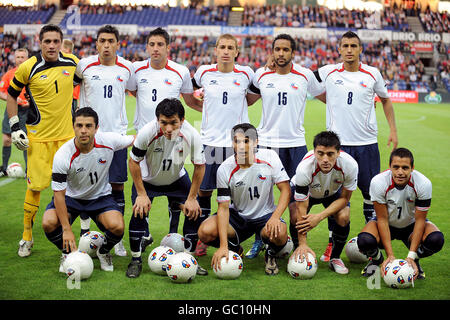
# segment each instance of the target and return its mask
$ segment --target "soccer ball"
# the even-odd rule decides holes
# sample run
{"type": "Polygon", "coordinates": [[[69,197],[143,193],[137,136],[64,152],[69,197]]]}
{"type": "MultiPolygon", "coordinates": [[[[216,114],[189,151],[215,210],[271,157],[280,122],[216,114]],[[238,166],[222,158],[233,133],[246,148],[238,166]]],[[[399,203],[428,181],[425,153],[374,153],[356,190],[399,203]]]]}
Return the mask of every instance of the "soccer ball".
{"type": "Polygon", "coordinates": [[[148,258],[148,264],[152,272],[153,272],[160,275],[166,275],[166,268],[169,256],[175,255],[175,251],[171,248],[166,246],[160,246],[153,249],[148,258]]]}
{"type": "Polygon", "coordinates": [[[291,253],[293,249],[294,246],[292,241],[289,235],[288,238],[286,245],[274,256],[278,258],[283,258],[288,257],[291,253]]]}
{"type": "Polygon", "coordinates": [[[368,261],[368,257],[359,251],[359,249],[357,243],[357,237],[354,237],[348,241],[346,245],[345,250],[346,255],[350,262],[355,263],[364,263],[368,261]]]}
{"type": "Polygon", "coordinates": [[[236,253],[230,250],[229,249],[228,259],[228,263],[226,262],[226,258],[224,257],[223,256],[220,262],[221,266],[221,267],[220,271],[219,269],[215,270],[213,267],[213,270],[217,277],[221,279],[235,279],[239,277],[243,269],[243,262],[240,256],[236,253]]]}
{"type": "Polygon", "coordinates": [[[8,165],[6,172],[7,172],[8,177],[15,178],[24,178],[25,176],[24,170],[23,169],[20,163],[10,163],[12,164],[8,165]]]}
{"type": "Polygon", "coordinates": [[[197,260],[190,254],[186,252],[180,252],[170,257],[166,267],[167,274],[172,281],[178,283],[187,283],[192,281],[195,277],[197,272],[198,266],[197,260]]]}
{"type": "Polygon", "coordinates": [[[295,255],[291,255],[287,266],[287,270],[290,275],[295,279],[311,279],[315,274],[317,270],[318,266],[317,260],[315,258],[311,253],[307,253],[309,261],[308,263],[305,258],[301,263],[300,259],[296,262],[295,255]]]}
{"type": "Polygon", "coordinates": [[[167,246],[171,248],[176,252],[184,252],[184,237],[181,235],[177,233],[169,233],[162,239],[160,245],[163,246],[167,246]]]}
{"type": "Polygon", "coordinates": [[[68,254],[63,264],[64,269],[67,276],[72,280],[83,280],[89,278],[93,272],[94,266],[92,259],[87,253],[78,250],[68,254]]]}
{"type": "Polygon", "coordinates": [[[96,253],[99,248],[104,244],[106,243],[106,239],[103,235],[103,234],[97,231],[89,231],[85,233],[80,237],[78,248],[81,251],[86,252],[90,256],[94,258],[96,257],[96,253]]]}
{"type": "Polygon", "coordinates": [[[406,260],[401,259],[397,259],[392,262],[387,264],[384,270],[381,270],[384,274],[383,278],[386,285],[392,288],[406,288],[414,286],[413,280],[414,276],[414,270],[409,264],[406,260]]]}

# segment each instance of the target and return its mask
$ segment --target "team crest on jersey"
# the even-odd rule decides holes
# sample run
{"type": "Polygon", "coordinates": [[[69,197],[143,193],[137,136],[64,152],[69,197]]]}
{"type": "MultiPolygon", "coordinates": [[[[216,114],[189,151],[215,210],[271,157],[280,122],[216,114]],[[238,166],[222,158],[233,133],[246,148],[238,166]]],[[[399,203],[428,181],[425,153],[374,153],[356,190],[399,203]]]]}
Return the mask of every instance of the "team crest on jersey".
{"type": "Polygon", "coordinates": [[[266,88],[275,88],[275,85],[272,83],[268,83],[266,86],[266,88]]]}
{"type": "Polygon", "coordinates": [[[260,174],[259,173],[258,178],[263,181],[267,179],[267,177],[263,176],[260,174]]]}
{"type": "Polygon", "coordinates": [[[291,87],[295,90],[298,90],[298,85],[297,87],[295,83],[291,83],[291,87]]]}
{"type": "Polygon", "coordinates": [[[66,70],[63,70],[62,73],[64,76],[69,76],[70,74],[71,73],[66,70]]]}
{"type": "Polygon", "coordinates": [[[172,82],[169,81],[169,79],[165,79],[164,82],[164,83],[168,85],[172,85],[172,82]]]}
{"type": "Polygon", "coordinates": [[[360,85],[365,88],[368,86],[363,82],[365,81],[361,81],[360,84],[360,85]]]}
{"type": "Polygon", "coordinates": [[[100,158],[99,160],[98,158],[98,163],[103,164],[104,164],[108,161],[107,160],[100,158]]]}
{"type": "Polygon", "coordinates": [[[337,85],[343,85],[344,84],[343,80],[336,80],[334,84],[337,85]]]}
{"type": "Polygon", "coordinates": [[[338,184],[341,184],[343,182],[341,180],[337,179],[335,179],[334,182],[338,184]]]}
{"type": "Polygon", "coordinates": [[[119,82],[123,82],[124,81],[119,74],[116,78],[119,82]]]}
{"type": "Polygon", "coordinates": [[[234,84],[237,86],[240,86],[240,83],[236,80],[234,80],[233,83],[234,84]]]}
{"type": "Polygon", "coordinates": [[[97,75],[93,75],[91,78],[91,80],[100,80],[100,77],[97,75]]]}
{"type": "Polygon", "coordinates": [[[412,203],[413,202],[415,201],[409,197],[408,196],[407,201],[412,203]]]}

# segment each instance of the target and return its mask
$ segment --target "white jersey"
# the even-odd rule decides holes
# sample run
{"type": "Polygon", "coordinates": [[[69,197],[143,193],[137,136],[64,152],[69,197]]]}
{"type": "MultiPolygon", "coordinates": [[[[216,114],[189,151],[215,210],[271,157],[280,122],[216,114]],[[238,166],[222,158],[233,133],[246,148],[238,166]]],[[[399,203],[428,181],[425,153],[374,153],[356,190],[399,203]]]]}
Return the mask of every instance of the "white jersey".
{"type": "Polygon", "coordinates": [[[260,91],[262,102],[262,114],[258,129],[258,137],[259,145],[280,148],[306,146],[304,124],[304,116],[307,93],[316,96],[323,93],[324,89],[319,84],[312,71],[297,64],[292,64],[292,68],[289,74],[282,75],[270,70],[263,68],[257,70],[252,84],[260,91]]]}
{"type": "Polygon", "coordinates": [[[306,201],[310,196],[315,199],[320,199],[334,195],[341,187],[345,188],[346,190],[353,191],[357,189],[358,166],[357,162],[348,154],[342,151],[340,153],[335,165],[329,173],[323,173],[320,169],[313,151],[309,151],[305,156],[296,169],[296,173],[292,180],[294,182],[296,189],[294,196],[296,201],[306,201]]]}
{"type": "Polygon", "coordinates": [[[163,69],[157,70],[151,68],[150,59],[142,61],[137,61],[133,63],[135,76],[130,85],[131,91],[136,91],[136,110],[134,120],[134,126],[137,132],[147,123],[156,118],[155,111],[158,104],[163,100],[167,98],[175,98],[179,99],[180,93],[194,93],[189,70],[184,66],[169,60],[163,69]]]}
{"type": "Polygon", "coordinates": [[[326,91],[326,124],[327,130],[336,132],[339,136],[342,145],[365,145],[377,143],[377,123],[374,105],[375,94],[382,98],[389,98],[385,82],[378,69],[361,63],[358,72],[349,72],[344,70],[343,63],[334,65],[328,65],[321,67],[318,71],[323,86],[326,91]]]}
{"type": "Polygon", "coordinates": [[[249,122],[248,111],[248,107],[246,97],[247,91],[252,81],[254,74],[253,70],[249,67],[245,66],[235,65],[233,71],[228,73],[219,72],[216,64],[200,66],[194,76],[195,83],[204,90],[202,121],[200,133],[204,144],[209,146],[222,147],[232,147],[231,134],[231,130],[236,124],[249,122]]]}
{"type": "Polygon", "coordinates": [[[289,181],[289,177],[283,167],[281,161],[275,151],[267,149],[259,149],[255,156],[255,161],[251,167],[244,169],[240,168],[236,161],[234,156],[227,158],[219,167],[217,173],[217,184],[218,192],[217,201],[220,202],[232,201],[231,206],[241,215],[249,219],[255,219],[273,212],[276,208],[274,203],[273,188],[274,184],[280,183],[284,181],[289,181]]]}
{"type": "Polygon", "coordinates": [[[111,186],[109,182],[109,170],[112,160],[115,151],[126,148],[132,144],[134,136],[122,135],[111,132],[96,132],[94,143],[94,148],[88,153],[83,153],[76,147],[74,138],[62,145],[55,154],[53,162],[52,175],[52,190],[57,191],[66,190],[66,195],[72,198],[86,200],[91,200],[106,195],[111,194],[111,186]]]}
{"type": "Polygon", "coordinates": [[[117,56],[115,65],[111,66],[101,65],[98,55],[94,55],[80,60],[77,66],[76,74],[82,81],[80,88],[79,108],[90,107],[98,113],[99,121],[99,131],[104,132],[114,132],[126,134],[128,123],[125,100],[126,94],[125,89],[129,89],[130,80],[134,75],[132,63],[129,61],[117,56]]]}
{"type": "Polygon", "coordinates": [[[404,228],[415,222],[415,210],[428,211],[430,207],[432,195],[432,182],[422,174],[416,170],[412,171],[408,184],[402,189],[397,188],[394,183],[391,170],[387,170],[375,176],[371,181],[370,188],[371,201],[375,201],[381,204],[386,204],[389,217],[389,225],[398,228],[404,228]]]}
{"type": "Polygon", "coordinates": [[[170,140],[164,136],[156,119],[142,127],[137,136],[129,156],[134,160],[140,163],[143,182],[144,181],[157,186],[171,184],[187,173],[184,167],[185,160],[190,153],[191,161],[195,164],[205,164],[206,162],[200,135],[185,119],[182,125],[179,133],[177,137],[170,140]]]}

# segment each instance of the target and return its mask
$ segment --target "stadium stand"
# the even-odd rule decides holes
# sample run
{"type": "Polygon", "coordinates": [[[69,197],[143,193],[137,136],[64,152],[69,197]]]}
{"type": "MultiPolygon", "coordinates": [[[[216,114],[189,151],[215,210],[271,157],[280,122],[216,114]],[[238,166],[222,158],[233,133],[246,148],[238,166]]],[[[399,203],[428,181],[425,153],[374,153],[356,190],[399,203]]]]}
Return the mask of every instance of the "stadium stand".
{"type": "MultiPolygon", "coordinates": [[[[408,17],[415,17],[422,25],[425,32],[448,32],[448,14],[433,13],[428,9],[423,12],[413,9],[403,9],[396,6],[388,8],[376,15],[366,11],[342,9],[334,10],[318,6],[272,5],[270,6],[245,6],[242,18],[242,25],[257,27],[271,26],[288,27],[320,27],[334,30],[359,29],[368,27],[396,31],[410,31],[411,27],[408,23],[408,17]]],[[[442,88],[450,92],[450,69],[448,56],[449,48],[443,42],[434,44],[434,50],[440,54],[442,62],[436,66],[436,72],[427,72],[422,60],[411,50],[410,43],[403,41],[394,41],[390,43],[381,41],[364,44],[363,62],[379,68],[383,76],[388,82],[388,88],[396,90],[415,90],[421,92],[442,88]]],[[[94,26],[110,23],[119,24],[137,24],[143,27],[151,27],[173,25],[214,25],[227,26],[231,10],[229,6],[197,7],[111,6],[93,6],[81,4],[79,8],[83,25],[94,26]]],[[[206,36],[200,37],[174,36],[172,40],[170,59],[187,66],[193,74],[199,65],[213,63],[214,59],[213,50],[216,38],[206,36]]],[[[296,37],[298,48],[296,62],[315,71],[320,65],[338,62],[337,39],[333,37],[326,40],[308,40],[296,37]]],[[[237,63],[250,66],[255,70],[264,64],[270,51],[271,38],[262,36],[247,36],[240,37],[242,41],[241,50],[237,63]]],[[[15,23],[22,21],[29,23],[47,23],[56,10],[54,6],[45,6],[37,8],[16,8],[10,7],[0,7],[0,24],[15,23]]],[[[0,34],[0,71],[3,75],[11,66],[14,48],[25,46],[32,52],[39,50],[37,37],[28,37],[19,33],[15,35],[0,34]]],[[[124,35],[121,39],[120,55],[132,61],[141,60],[147,58],[143,35],[136,36],[124,35]]],[[[72,35],[75,46],[75,54],[81,58],[95,53],[95,39],[89,34],[72,35]]],[[[67,25],[68,12],[60,23],[63,28],[67,25]]]]}

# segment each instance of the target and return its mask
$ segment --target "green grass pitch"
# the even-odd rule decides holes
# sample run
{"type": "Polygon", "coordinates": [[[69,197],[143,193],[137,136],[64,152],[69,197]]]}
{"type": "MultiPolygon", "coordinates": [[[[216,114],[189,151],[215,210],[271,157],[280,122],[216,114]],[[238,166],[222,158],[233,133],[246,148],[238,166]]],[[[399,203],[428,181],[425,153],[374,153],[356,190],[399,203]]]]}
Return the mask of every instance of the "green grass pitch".
{"type": "MultiPolygon", "coordinates": [[[[114,257],[114,273],[100,271],[98,259],[94,260],[94,271],[90,279],[81,282],[80,289],[68,289],[65,275],[58,273],[60,253],[46,238],[41,228],[42,214],[52,195],[50,187],[42,193],[40,206],[33,231],[35,245],[29,258],[20,258],[17,254],[17,247],[23,231],[23,202],[26,185],[25,179],[17,180],[1,178],[0,186],[0,300],[18,299],[31,300],[52,299],[73,300],[115,299],[182,300],[192,299],[199,300],[317,300],[427,300],[431,299],[446,300],[450,299],[450,244],[446,242],[442,251],[433,256],[420,261],[427,275],[426,280],[416,282],[414,289],[394,290],[386,287],[381,279],[379,287],[373,282],[374,289],[369,289],[366,278],[361,277],[360,272],[364,265],[350,264],[343,252],[342,258],[351,271],[348,275],[338,275],[328,269],[328,264],[319,261],[319,268],[313,280],[294,280],[286,272],[287,260],[280,260],[280,274],[274,277],[264,275],[264,255],[252,260],[244,259],[244,269],[238,281],[217,280],[210,266],[210,261],[215,248],[208,248],[208,255],[198,259],[200,264],[208,269],[210,273],[207,277],[197,276],[192,283],[186,285],[172,284],[169,278],[153,274],[148,267],[147,259],[150,252],[168,231],[167,201],[163,198],[156,198],[150,214],[150,230],[156,241],[143,255],[143,271],[139,279],[128,279],[125,274],[130,257],[114,257]]],[[[450,178],[449,162],[450,156],[450,105],[404,104],[395,104],[395,109],[399,140],[399,146],[411,148],[415,156],[415,167],[433,182],[433,197],[431,209],[427,216],[449,237],[450,221],[447,216],[450,206],[448,182],[450,178]]],[[[312,137],[325,128],[325,105],[314,100],[306,102],[305,125],[308,149],[312,149],[312,137]]],[[[387,169],[390,149],[387,145],[388,127],[380,103],[377,112],[382,170],[387,169]]],[[[358,189],[352,196],[350,237],[356,236],[364,225],[361,194],[358,189]]],[[[319,258],[325,248],[328,236],[327,223],[324,221],[307,236],[309,244],[319,258]]],[[[124,242],[129,255],[128,224],[131,213],[131,181],[125,185],[126,199],[125,229],[124,242]]],[[[187,107],[186,119],[199,130],[201,121],[201,114],[187,107]]],[[[250,120],[254,125],[258,125],[261,112],[261,104],[259,102],[249,108],[250,120]]],[[[394,251],[397,258],[405,258],[408,251],[400,241],[394,241],[394,251]]],[[[127,101],[129,123],[131,129],[135,106],[135,99],[128,96],[127,101]]],[[[22,153],[14,147],[10,161],[23,163],[22,153]]],[[[74,234],[79,235],[79,219],[73,225],[74,234]]],[[[251,246],[252,238],[243,243],[245,252],[251,246]]],[[[5,105],[3,101],[0,105],[0,113],[4,113],[5,105]]],[[[213,212],[218,207],[213,198],[213,212]]],[[[91,222],[91,229],[97,230],[95,224],[91,222]]],[[[188,171],[192,172],[192,165],[187,165],[188,171]]],[[[182,218],[178,232],[182,232],[182,218]]],[[[288,221],[287,210],[283,217],[288,221]]],[[[320,210],[316,205],[312,212],[320,210]]]]}

